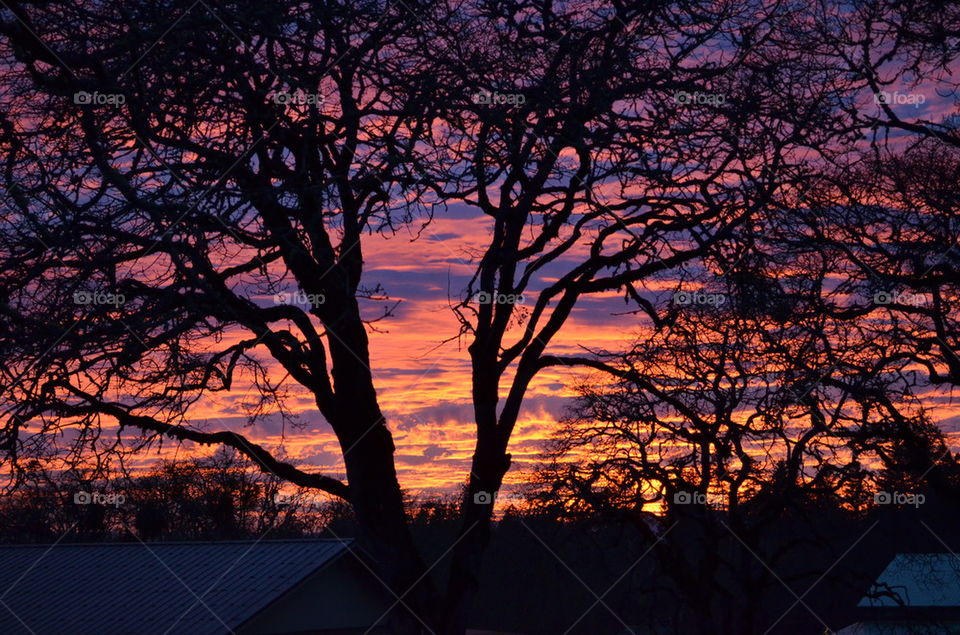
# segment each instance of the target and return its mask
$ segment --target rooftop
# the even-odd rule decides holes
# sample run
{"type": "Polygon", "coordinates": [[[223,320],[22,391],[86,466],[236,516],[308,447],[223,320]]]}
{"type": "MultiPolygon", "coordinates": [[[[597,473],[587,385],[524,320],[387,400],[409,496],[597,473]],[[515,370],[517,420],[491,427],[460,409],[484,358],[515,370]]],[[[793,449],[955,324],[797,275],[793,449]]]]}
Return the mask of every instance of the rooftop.
{"type": "Polygon", "coordinates": [[[0,546],[0,633],[122,633],[133,623],[143,635],[186,632],[199,635],[233,630],[313,573],[330,564],[350,549],[349,541],[329,540],[265,540],[257,541],[76,544],[0,546]]]}

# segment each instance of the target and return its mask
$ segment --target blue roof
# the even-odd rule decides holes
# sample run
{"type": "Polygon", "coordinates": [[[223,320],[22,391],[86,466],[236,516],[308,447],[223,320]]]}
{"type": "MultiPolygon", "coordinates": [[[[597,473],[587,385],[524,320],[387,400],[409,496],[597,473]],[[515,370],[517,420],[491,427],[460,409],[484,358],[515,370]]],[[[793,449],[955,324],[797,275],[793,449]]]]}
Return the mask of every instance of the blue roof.
{"type": "Polygon", "coordinates": [[[897,554],[880,575],[859,603],[859,607],[960,607],[960,557],[949,553],[911,553],[907,554],[897,554]]]}
{"type": "Polygon", "coordinates": [[[0,633],[6,635],[35,633],[39,635],[136,633],[145,635],[169,633],[211,634],[232,631],[297,584],[349,550],[349,541],[325,540],[232,541],[228,542],[71,544],[27,546],[0,546],[0,633]]]}

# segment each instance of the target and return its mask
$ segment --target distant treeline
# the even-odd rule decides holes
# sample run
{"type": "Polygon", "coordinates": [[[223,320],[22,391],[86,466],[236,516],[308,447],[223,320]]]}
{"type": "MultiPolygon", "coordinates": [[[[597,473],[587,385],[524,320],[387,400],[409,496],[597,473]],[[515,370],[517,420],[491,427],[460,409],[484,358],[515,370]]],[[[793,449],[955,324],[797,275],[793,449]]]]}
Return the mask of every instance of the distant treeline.
{"type": "MultiPolygon", "coordinates": [[[[776,495],[776,482],[769,482],[752,500],[735,509],[720,509],[697,499],[675,499],[658,515],[595,498],[592,508],[572,496],[561,498],[556,483],[541,482],[529,485],[527,503],[502,509],[483,576],[472,627],[535,634],[562,633],[573,625],[572,633],[636,633],[761,632],[817,632],[825,623],[836,630],[855,620],[854,606],[896,552],[938,552],[960,549],[957,463],[949,455],[938,463],[936,478],[912,483],[910,500],[903,494],[858,507],[832,494],[810,492],[776,495]]],[[[166,463],[147,473],[97,482],[86,482],[75,473],[25,472],[17,489],[0,499],[3,542],[269,539],[306,537],[353,538],[361,534],[348,505],[309,497],[305,491],[281,488],[279,481],[232,453],[221,452],[209,457],[166,463]]],[[[439,580],[449,571],[446,547],[459,531],[459,493],[441,499],[407,501],[415,538],[439,580]]],[[[887,471],[883,476],[884,487],[902,487],[906,476],[887,471]]]]}

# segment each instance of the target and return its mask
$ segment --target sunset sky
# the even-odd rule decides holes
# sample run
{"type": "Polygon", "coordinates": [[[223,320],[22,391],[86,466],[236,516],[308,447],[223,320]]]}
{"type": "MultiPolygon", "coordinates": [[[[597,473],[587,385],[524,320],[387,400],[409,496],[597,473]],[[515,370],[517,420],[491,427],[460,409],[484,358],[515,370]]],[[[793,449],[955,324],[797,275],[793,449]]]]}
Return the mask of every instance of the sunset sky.
{"type": "MultiPolygon", "coordinates": [[[[441,494],[453,491],[466,479],[475,440],[470,393],[470,373],[468,352],[454,339],[459,327],[450,305],[460,297],[474,269],[473,254],[479,253],[490,232],[488,220],[467,207],[456,205],[438,211],[430,223],[415,222],[388,236],[374,236],[365,244],[366,284],[380,284],[391,299],[387,302],[365,302],[369,317],[379,316],[385,306],[399,302],[390,318],[377,323],[371,334],[372,369],[381,403],[397,445],[396,459],[402,485],[412,494],[441,494]]],[[[302,428],[283,427],[279,417],[268,417],[253,427],[244,427],[245,417],[236,405],[245,395],[239,391],[206,399],[193,415],[212,429],[232,428],[271,448],[283,448],[284,453],[307,468],[343,477],[342,461],[336,439],[315,408],[311,396],[288,377],[284,385],[295,394],[289,405],[300,414],[302,428]]],[[[585,372],[548,369],[540,374],[530,390],[510,446],[514,466],[507,475],[507,491],[527,478],[548,436],[574,397],[573,384],[585,372]]],[[[609,294],[605,297],[584,297],[550,349],[556,353],[578,353],[585,347],[596,350],[623,350],[629,341],[642,335],[641,318],[631,314],[621,295],[609,294]]],[[[895,107],[902,117],[939,121],[953,111],[953,100],[937,94],[931,86],[912,89],[913,94],[924,94],[924,104],[900,104],[895,107]]],[[[930,389],[925,394],[924,405],[950,438],[960,429],[960,409],[947,390],[930,389]]],[[[674,288],[670,279],[647,284],[646,291],[652,300],[674,288]]],[[[872,95],[859,99],[864,109],[872,108],[872,95]]],[[[152,462],[151,454],[138,458],[143,466],[152,462]]],[[[175,449],[165,446],[162,456],[173,456],[175,449]]],[[[188,444],[184,447],[188,455],[197,450],[188,444]]],[[[269,305],[269,296],[254,298],[269,305]]]]}
{"type": "MultiPolygon", "coordinates": [[[[371,335],[372,368],[381,404],[397,445],[397,463],[402,485],[412,493],[434,494],[450,492],[465,480],[475,440],[470,392],[469,354],[455,339],[459,326],[450,305],[458,300],[474,269],[470,259],[485,237],[485,221],[463,207],[452,207],[438,215],[416,235],[422,225],[414,224],[391,236],[375,237],[366,244],[366,279],[370,285],[380,283],[391,299],[386,303],[366,302],[371,318],[382,313],[384,305],[399,302],[390,318],[376,323],[371,335]]],[[[244,427],[246,418],[237,404],[246,396],[242,390],[210,397],[195,412],[195,421],[202,421],[212,430],[230,428],[274,449],[282,444],[287,455],[309,469],[342,476],[342,464],[336,439],[316,409],[309,394],[289,378],[283,385],[292,391],[288,407],[300,413],[301,428],[283,427],[280,417],[269,417],[252,427],[244,427]]],[[[520,483],[535,462],[545,440],[573,396],[572,383],[584,373],[547,369],[540,374],[526,400],[520,422],[511,443],[514,469],[508,474],[507,483],[520,483]]],[[[620,296],[584,298],[551,349],[557,353],[583,353],[583,348],[619,350],[639,332],[639,322],[620,296]]],[[[161,455],[169,458],[177,453],[174,447],[165,446],[161,455]]],[[[154,454],[141,456],[138,463],[149,466],[154,454]]],[[[178,455],[197,451],[189,443],[178,455]]],[[[271,297],[254,298],[269,305],[271,297]]]]}
{"type": "Polygon", "coordinates": [[[0,537],[0,632],[52,633],[193,632],[183,618],[205,607],[208,632],[587,635],[637,633],[810,634],[941,625],[960,615],[960,573],[946,603],[902,602],[880,567],[908,553],[960,557],[960,37],[960,4],[896,0],[601,2],[597,0],[233,2],[207,0],[0,2],[0,537]],[[197,600],[164,631],[171,608],[152,584],[133,585],[123,623],[82,584],[47,610],[64,576],[48,555],[59,547],[95,553],[121,585],[144,578],[126,555],[144,548],[197,600]],[[241,570],[247,595],[264,598],[260,611],[222,620],[205,602],[241,570]],[[258,544],[288,544],[282,563],[241,562],[258,544]],[[222,572],[200,552],[246,549],[222,572]]]}
{"type": "MultiPolygon", "coordinates": [[[[378,323],[371,335],[372,368],[381,403],[397,445],[397,464],[402,486],[415,496],[452,493],[465,480],[475,440],[470,392],[470,372],[468,352],[453,339],[459,327],[450,306],[466,285],[473,270],[470,259],[485,235],[484,220],[463,207],[453,207],[437,215],[418,237],[416,224],[389,237],[375,237],[366,245],[367,279],[370,284],[380,283],[397,306],[392,317],[378,323]]],[[[238,405],[246,395],[241,390],[209,398],[196,411],[196,420],[212,430],[228,428],[239,431],[257,442],[282,452],[308,469],[332,475],[344,476],[337,440],[316,409],[309,394],[288,378],[283,385],[292,391],[288,406],[299,413],[302,427],[283,426],[279,417],[267,417],[251,428],[243,426],[246,419],[238,405]]],[[[506,494],[528,477],[546,440],[574,396],[573,384],[587,372],[547,369],[537,378],[528,396],[510,447],[514,466],[506,477],[506,494]]],[[[584,349],[622,351],[628,342],[643,334],[640,317],[629,313],[622,297],[613,295],[583,299],[551,350],[572,355],[584,349]]],[[[946,390],[930,389],[926,391],[923,403],[948,436],[955,438],[960,425],[960,407],[946,390]]],[[[663,281],[646,289],[651,300],[670,292],[672,281],[663,281]]],[[[179,452],[169,445],[158,456],[191,455],[198,450],[188,442],[179,452]]],[[[368,302],[369,316],[379,315],[385,303],[368,302]]],[[[149,466],[158,454],[141,455],[139,464],[149,466]]]]}
{"type": "MultiPolygon", "coordinates": [[[[398,302],[391,317],[377,323],[371,334],[372,369],[382,408],[397,445],[397,464],[403,486],[413,493],[449,492],[465,480],[475,438],[470,393],[470,370],[467,352],[455,338],[459,327],[450,305],[458,300],[475,267],[475,255],[481,252],[490,234],[490,222],[472,209],[455,205],[437,212],[430,223],[401,225],[394,235],[365,238],[366,285],[380,284],[390,299],[385,302],[364,302],[371,318],[398,302]]],[[[246,427],[241,404],[250,389],[208,396],[190,412],[191,421],[209,430],[234,429],[305,466],[327,474],[342,476],[342,463],[335,436],[318,413],[311,396],[288,378],[283,385],[292,391],[288,404],[300,417],[300,427],[284,426],[278,416],[269,416],[252,427],[246,427]]],[[[525,400],[520,422],[512,438],[513,469],[507,474],[507,483],[521,482],[534,464],[546,438],[569,405],[578,373],[546,370],[537,377],[525,400]]],[[[643,332],[639,319],[617,293],[583,298],[548,351],[555,353],[577,353],[584,349],[620,351],[643,332]]],[[[954,110],[952,97],[939,94],[935,89],[951,79],[946,73],[909,88],[910,95],[923,95],[922,103],[899,103],[892,106],[905,119],[938,121],[954,110]]],[[[946,393],[930,392],[925,402],[946,432],[952,434],[960,419],[960,412],[946,393]]],[[[181,452],[167,444],[162,452],[139,455],[137,465],[148,466],[157,458],[198,452],[188,443],[181,452]]],[[[647,283],[642,292],[655,295],[673,289],[670,279],[647,283]]],[[[853,98],[865,110],[876,108],[872,95],[866,92],[853,98]]],[[[270,296],[253,296],[255,302],[270,304],[270,296]]],[[[282,378],[275,362],[267,361],[274,369],[273,380],[282,378]]],[[[562,258],[550,271],[564,270],[562,258]]],[[[574,251],[567,255],[567,264],[578,255],[574,251]]],[[[885,87],[896,95],[896,86],[885,87]]]]}

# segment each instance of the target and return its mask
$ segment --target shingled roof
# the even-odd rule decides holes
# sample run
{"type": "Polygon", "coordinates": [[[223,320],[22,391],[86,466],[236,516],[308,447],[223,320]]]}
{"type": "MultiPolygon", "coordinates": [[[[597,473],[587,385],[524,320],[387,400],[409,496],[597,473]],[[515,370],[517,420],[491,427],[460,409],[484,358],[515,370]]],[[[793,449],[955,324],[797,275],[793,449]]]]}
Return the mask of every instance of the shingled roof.
{"type": "Polygon", "coordinates": [[[896,555],[884,570],[857,606],[863,607],[960,607],[960,558],[951,553],[905,553],[896,555]]]}
{"type": "Polygon", "coordinates": [[[0,633],[74,634],[135,633],[144,635],[170,633],[212,634],[232,631],[308,577],[338,559],[350,549],[349,541],[327,540],[233,541],[229,542],[70,544],[27,546],[0,546],[0,633]]]}

